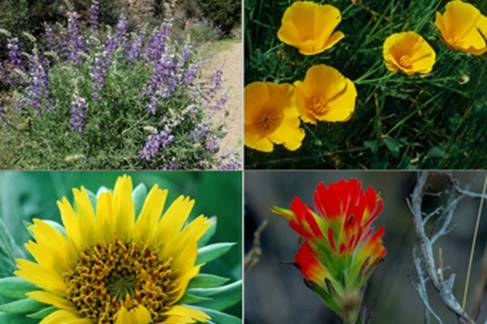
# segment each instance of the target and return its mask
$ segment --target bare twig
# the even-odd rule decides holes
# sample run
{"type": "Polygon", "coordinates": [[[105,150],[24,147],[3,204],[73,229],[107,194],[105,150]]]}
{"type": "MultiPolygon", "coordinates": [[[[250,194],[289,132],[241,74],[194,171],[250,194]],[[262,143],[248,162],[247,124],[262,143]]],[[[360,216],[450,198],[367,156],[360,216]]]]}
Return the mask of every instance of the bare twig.
{"type": "Polygon", "coordinates": [[[445,306],[457,316],[459,322],[463,324],[471,324],[475,323],[470,317],[460,304],[453,293],[453,289],[455,278],[455,273],[446,278],[445,276],[442,256],[438,265],[436,264],[433,244],[440,238],[447,234],[450,228],[453,216],[457,206],[460,201],[465,196],[457,192],[451,194],[445,206],[442,211],[442,222],[439,226],[438,230],[430,238],[426,232],[426,223],[430,218],[423,218],[422,204],[426,185],[428,178],[428,172],[423,172],[419,173],[417,183],[408,201],[408,205],[413,216],[416,233],[418,237],[418,246],[413,252],[413,256],[418,276],[418,280],[417,289],[424,303],[427,310],[441,323],[437,315],[433,310],[429,302],[426,289],[426,282],[430,282],[439,294],[445,306]]]}
{"type": "MultiPolygon", "coordinates": [[[[476,221],[472,242],[471,249],[467,271],[464,293],[462,304],[462,307],[465,308],[467,303],[468,292],[471,272],[477,239],[481,216],[485,199],[481,199],[476,221]]],[[[487,175],[484,180],[481,198],[485,196],[487,185],[487,175]]]]}
{"type": "Polygon", "coordinates": [[[264,230],[267,226],[269,222],[265,219],[254,233],[254,235],[252,247],[250,251],[246,254],[245,259],[245,263],[244,267],[245,271],[247,271],[253,268],[259,261],[261,256],[262,256],[261,241],[261,235],[264,230]]]}

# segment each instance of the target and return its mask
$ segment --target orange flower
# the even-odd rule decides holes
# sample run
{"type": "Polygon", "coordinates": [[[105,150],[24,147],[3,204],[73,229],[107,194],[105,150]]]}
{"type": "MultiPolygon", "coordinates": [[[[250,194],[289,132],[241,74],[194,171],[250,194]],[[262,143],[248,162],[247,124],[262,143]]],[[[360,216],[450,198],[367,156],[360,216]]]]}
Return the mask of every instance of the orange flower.
{"type": "Polygon", "coordinates": [[[423,37],[416,33],[411,31],[409,32],[402,32],[391,35],[385,40],[383,48],[383,55],[387,69],[393,72],[401,71],[407,75],[411,75],[415,73],[420,73],[425,74],[431,72],[436,59],[436,55],[434,50],[426,41],[423,37]]]}
{"type": "Polygon", "coordinates": [[[293,151],[299,148],[305,135],[304,131],[300,126],[299,115],[293,102],[293,86],[289,84],[276,84],[269,82],[255,82],[245,86],[245,145],[253,149],[265,152],[272,152],[274,148],[274,144],[283,144],[286,149],[293,151]]]}
{"type": "Polygon", "coordinates": [[[338,70],[326,65],[317,65],[310,68],[307,72],[304,81],[295,81],[295,93],[296,103],[301,117],[304,122],[315,124],[319,121],[335,122],[348,121],[355,109],[355,104],[357,93],[353,82],[342,75],[338,70]]]}
{"type": "Polygon", "coordinates": [[[322,5],[308,1],[297,1],[287,8],[283,16],[281,26],[278,32],[278,38],[283,42],[291,46],[298,48],[301,54],[306,55],[313,55],[321,53],[335,45],[345,36],[341,31],[333,32],[341,20],[341,15],[339,10],[333,6],[329,5],[322,5]]]}
{"type": "Polygon", "coordinates": [[[481,14],[479,10],[471,4],[456,0],[450,2],[446,5],[446,9],[443,15],[439,12],[436,12],[435,24],[440,31],[445,42],[452,49],[476,55],[481,55],[487,51],[487,17],[481,14]]]}

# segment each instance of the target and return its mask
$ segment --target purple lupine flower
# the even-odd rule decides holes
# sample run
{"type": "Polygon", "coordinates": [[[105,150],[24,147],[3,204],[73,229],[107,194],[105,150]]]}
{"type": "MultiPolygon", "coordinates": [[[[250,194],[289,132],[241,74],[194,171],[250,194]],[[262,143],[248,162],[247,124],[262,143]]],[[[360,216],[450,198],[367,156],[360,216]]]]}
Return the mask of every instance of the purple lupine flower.
{"type": "Polygon", "coordinates": [[[119,18],[118,22],[115,29],[115,36],[114,40],[115,44],[115,49],[119,48],[120,47],[124,47],[126,42],[128,27],[128,20],[126,16],[122,14],[119,18]]]}
{"type": "Polygon", "coordinates": [[[208,138],[205,144],[205,148],[211,153],[213,154],[217,152],[218,152],[220,144],[218,138],[214,136],[212,136],[208,138]]]}
{"type": "Polygon", "coordinates": [[[155,67],[149,81],[143,94],[150,96],[150,102],[145,106],[150,114],[155,114],[155,109],[161,100],[170,97],[171,95],[176,89],[179,83],[177,72],[179,67],[179,63],[176,57],[163,55],[155,67]]]}
{"type": "Polygon", "coordinates": [[[68,35],[69,39],[68,44],[68,60],[76,64],[80,64],[81,60],[80,54],[86,51],[86,47],[85,40],[80,30],[78,19],[78,14],[74,12],[70,12],[68,15],[68,35]]]}
{"type": "Polygon", "coordinates": [[[195,80],[197,76],[200,71],[200,65],[198,64],[191,64],[184,73],[182,82],[183,80],[184,85],[188,86],[189,85],[195,80]]]}
{"type": "Polygon", "coordinates": [[[82,134],[86,124],[86,115],[88,107],[86,100],[82,97],[77,94],[75,94],[74,98],[71,104],[71,126],[75,131],[82,134]]]}
{"type": "Polygon", "coordinates": [[[30,84],[26,90],[26,97],[21,102],[18,108],[23,108],[27,106],[30,106],[36,110],[39,114],[44,111],[49,109],[50,100],[48,86],[48,75],[47,71],[42,63],[44,60],[35,55],[31,61],[30,66],[29,72],[30,80],[30,84]]]}
{"type": "Polygon", "coordinates": [[[239,155],[235,153],[229,153],[227,154],[222,154],[220,158],[220,164],[218,167],[219,170],[240,170],[242,167],[242,161],[239,155]]]}
{"type": "Polygon", "coordinates": [[[216,113],[222,110],[228,101],[228,99],[229,99],[227,94],[224,94],[217,100],[216,101],[210,108],[213,113],[216,113]]]}
{"type": "Polygon", "coordinates": [[[194,129],[189,133],[189,139],[194,143],[202,142],[205,141],[208,136],[209,132],[209,128],[207,124],[205,123],[201,123],[194,129]]]}
{"type": "Polygon", "coordinates": [[[189,62],[191,50],[191,44],[187,43],[183,49],[182,54],[183,63],[189,62]]]}
{"type": "Polygon", "coordinates": [[[164,129],[156,134],[150,135],[146,141],[143,148],[139,153],[140,157],[145,160],[148,161],[152,160],[156,157],[160,150],[168,145],[174,140],[174,136],[170,134],[171,130],[168,126],[164,129]]]}
{"type": "Polygon", "coordinates": [[[56,53],[58,48],[56,36],[51,26],[47,24],[45,24],[45,37],[47,45],[47,50],[52,52],[56,53]]]}
{"type": "Polygon", "coordinates": [[[152,36],[147,47],[146,46],[145,54],[149,62],[152,62],[153,64],[157,64],[165,53],[166,49],[166,42],[172,28],[172,22],[169,20],[165,20],[162,25],[160,29],[152,36]]]}
{"type": "Polygon", "coordinates": [[[146,35],[146,32],[144,28],[139,34],[132,42],[129,48],[128,53],[128,62],[131,64],[135,63],[139,58],[145,39],[146,35]]]}
{"type": "Polygon", "coordinates": [[[98,34],[99,26],[100,8],[100,4],[98,0],[93,0],[89,10],[89,23],[91,30],[94,34],[98,34]]]}
{"type": "Polygon", "coordinates": [[[178,170],[179,168],[179,164],[175,161],[170,161],[166,162],[162,165],[161,165],[159,169],[164,170],[178,170]]]}
{"type": "Polygon", "coordinates": [[[104,87],[107,70],[107,64],[104,57],[103,53],[96,53],[90,74],[92,82],[92,97],[94,101],[98,100],[102,91],[104,87]]]}
{"type": "Polygon", "coordinates": [[[18,38],[15,37],[8,40],[7,48],[8,50],[8,59],[12,70],[15,69],[22,69],[23,67],[23,63],[21,49],[20,43],[18,38]]]}

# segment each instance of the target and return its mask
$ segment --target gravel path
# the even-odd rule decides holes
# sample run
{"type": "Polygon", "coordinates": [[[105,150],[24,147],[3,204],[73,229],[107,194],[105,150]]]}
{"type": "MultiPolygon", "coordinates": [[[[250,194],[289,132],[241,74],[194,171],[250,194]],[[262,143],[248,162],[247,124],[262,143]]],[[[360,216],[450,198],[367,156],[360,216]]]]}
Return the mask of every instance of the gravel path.
{"type": "Polygon", "coordinates": [[[243,49],[241,41],[237,43],[233,42],[225,46],[223,50],[216,53],[210,58],[207,71],[213,71],[218,68],[223,71],[224,87],[228,89],[229,99],[227,105],[228,116],[224,111],[214,116],[215,123],[224,122],[227,134],[221,143],[221,152],[233,151],[242,152],[243,116],[242,94],[243,84],[243,49]]]}

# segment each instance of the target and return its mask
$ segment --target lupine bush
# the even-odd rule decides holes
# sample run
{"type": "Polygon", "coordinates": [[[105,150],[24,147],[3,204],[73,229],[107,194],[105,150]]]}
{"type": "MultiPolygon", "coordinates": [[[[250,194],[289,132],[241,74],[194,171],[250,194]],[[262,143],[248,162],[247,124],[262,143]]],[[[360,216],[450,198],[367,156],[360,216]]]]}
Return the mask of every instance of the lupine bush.
{"type": "Polygon", "coordinates": [[[190,40],[172,37],[172,21],[167,20],[153,30],[146,28],[129,33],[128,19],[122,15],[114,28],[101,26],[99,18],[100,2],[94,1],[85,20],[75,12],[69,13],[65,24],[45,25],[44,36],[31,40],[32,52],[24,52],[24,45],[16,38],[8,39],[8,59],[2,65],[6,83],[15,95],[7,101],[1,129],[2,165],[12,167],[49,168],[152,168],[156,169],[191,168],[238,168],[238,158],[231,152],[220,152],[219,141],[224,135],[223,125],[217,125],[210,119],[214,113],[225,108],[226,95],[223,88],[221,71],[215,71],[209,79],[202,78],[199,49],[191,47],[190,40]],[[198,129],[206,130],[196,136],[198,129]]]}

